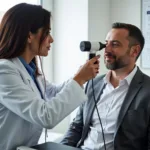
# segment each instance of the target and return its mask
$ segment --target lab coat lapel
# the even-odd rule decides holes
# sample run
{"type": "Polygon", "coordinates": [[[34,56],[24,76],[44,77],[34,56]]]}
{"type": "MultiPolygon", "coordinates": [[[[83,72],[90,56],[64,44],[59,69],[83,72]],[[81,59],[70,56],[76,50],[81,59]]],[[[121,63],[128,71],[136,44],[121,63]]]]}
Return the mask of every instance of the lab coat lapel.
{"type": "Polygon", "coordinates": [[[24,82],[31,87],[32,91],[36,92],[38,96],[39,95],[41,97],[40,93],[36,85],[31,77],[22,63],[19,59],[20,58],[13,58],[12,61],[15,65],[20,71],[20,74],[24,82]]]}
{"type": "Polygon", "coordinates": [[[44,82],[44,78],[41,78],[44,76],[40,75],[37,77],[37,82],[41,91],[42,96],[44,99],[45,101],[46,97],[46,88],[45,90],[46,86],[46,79],[44,82]]]}

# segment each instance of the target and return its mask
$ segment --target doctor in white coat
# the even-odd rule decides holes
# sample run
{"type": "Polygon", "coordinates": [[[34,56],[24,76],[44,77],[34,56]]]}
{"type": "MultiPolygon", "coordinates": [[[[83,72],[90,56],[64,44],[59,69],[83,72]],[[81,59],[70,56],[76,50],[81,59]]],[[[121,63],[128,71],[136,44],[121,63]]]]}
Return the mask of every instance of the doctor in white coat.
{"type": "Polygon", "coordinates": [[[43,74],[39,71],[36,61],[36,56],[47,56],[50,45],[53,41],[53,40],[49,32],[50,28],[50,12],[44,9],[40,6],[22,3],[13,7],[7,11],[2,19],[0,27],[0,150],[14,150],[20,145],[29,146],[36,145],[41,134],[43,128],[49,129],[53,127],[70,113],[78,106],[87,99],[82,86],[87,80],[95,77],[98,72],[99,65],[94,63],[94,62],[98,61],[99,57],[95,57],[82,66],[78,73],[71,79],[67,82],[59,86],[56,86],[47,82],[44,78],[43,74]]]}

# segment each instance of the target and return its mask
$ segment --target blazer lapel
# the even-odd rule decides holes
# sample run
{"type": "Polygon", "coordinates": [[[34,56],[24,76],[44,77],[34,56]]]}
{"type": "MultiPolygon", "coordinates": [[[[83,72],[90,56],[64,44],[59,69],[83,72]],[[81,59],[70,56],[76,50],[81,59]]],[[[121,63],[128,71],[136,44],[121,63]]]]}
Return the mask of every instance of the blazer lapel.
{"type": "Polygon", "coordinates": [[[126,96],[123,103],[121,108],[120,111],[119,115],[117,120],[116,129],[114,136],[115,137],[120,125],[121,125],[121,124],[126,113],[131,103],[134,99],[136,95],[140,89],[142,85],[143,77],[142,73],[138,68],[137,72],[134,77],[130,85],[126,96]]]}
{"type": "MultiPolygon", "coordinates": [[[[84,119],[85,124],[89,122],[91,118],[92,114],[92,111],[93,113],[95,106],[94,108],[95,104],[93,93],[92,85],[88,88],[90,88],[88,91],[87,95],[88,94],[89,101],[88,99],[89,102],[87,103],[85,115],[86,115],[85,120],[84,119]]],[[[104,86],[105,85],[103,80],[101,80],[97,85],[96,83],[96,87],[94,82],[94,91],[96,103],[100,98],[100,96],[102,93],[104,86]]]]}
{"type": "MultiPolygon", "coordinates": [[[[85,138],[86,137],[88,132],[91,119],[95,106],[95,104],[93,94],[92,86],[92,82],[88,83],[90,84],[89,88],[86,90],[88,90],[88,94],[87,92],[89,99],[87,103],[86,103],[84,115],[85,116],[84,119],[84,128],[82,134],[81,142],[78,144],[82,143],[82,142],[85,138]]],[[[95,99],[97,103],[103,91],[103,89],[105,86],[103,79],[103,77],[100,81],[95,82],[93,81],[94,85],[95,99]]]]}

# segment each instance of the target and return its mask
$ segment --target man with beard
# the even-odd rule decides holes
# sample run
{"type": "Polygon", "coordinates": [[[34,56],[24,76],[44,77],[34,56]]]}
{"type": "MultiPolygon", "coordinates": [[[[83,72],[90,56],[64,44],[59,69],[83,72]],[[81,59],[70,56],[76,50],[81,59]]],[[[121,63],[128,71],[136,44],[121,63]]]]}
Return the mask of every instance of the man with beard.
{"type": "Polygon", "coordinates": [[[68,131],[61,142],[61,143],[72,146],[87,150],[146,150],[150,149],[150,82],[150,77],[149,77],[140,71],[136,64],[136,61],[140,54],[144,46],[144,38],[139,28],[133,25],[124,23],[114,23],[106,38],[106,46],[104,55],[105,65],[109,70],[106,75],[99,76],[95,78],[93,82],[91,81],[87,84],[86,91],[88,99],[80,108],[68,131]],[[96,102],[97,108],[95,106],[94,98],[96,102]],[[94,92],[92,86],[94,84],[94,92]],[[99,118],[97,112],[99,112],[99,118]]]}

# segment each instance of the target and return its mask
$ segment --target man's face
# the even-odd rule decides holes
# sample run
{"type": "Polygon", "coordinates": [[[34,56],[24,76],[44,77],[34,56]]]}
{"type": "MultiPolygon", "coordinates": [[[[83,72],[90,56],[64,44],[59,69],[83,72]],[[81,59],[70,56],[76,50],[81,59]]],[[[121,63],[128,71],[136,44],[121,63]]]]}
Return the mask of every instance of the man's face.
{"type": "Polygon", "coordinates": [[[112,70],[116,70],[127,66],[130,65],[131,61],[130,52],[129,44],[128,35],[128,31],[125,29],[111,29],[111,31],[107,34],[106,41],[106,46],[104,56],[104,61],[107,68],[108,69],[112,70]]]}

